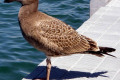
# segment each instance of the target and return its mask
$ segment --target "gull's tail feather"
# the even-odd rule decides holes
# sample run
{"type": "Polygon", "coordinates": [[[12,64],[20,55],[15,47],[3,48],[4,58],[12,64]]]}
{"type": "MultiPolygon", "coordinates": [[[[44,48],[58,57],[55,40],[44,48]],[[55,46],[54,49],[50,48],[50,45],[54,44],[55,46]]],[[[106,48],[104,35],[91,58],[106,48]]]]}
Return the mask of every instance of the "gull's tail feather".
{"type": "Polygon", "coordinates": [[[98,51],[88,51],[86,52],[100,57],[104,56],[104,54],[107,55],[114,57],[117,57],[115,56],[107,53],[114,52],[116,49],[108,47],[99,47],[100,50],[98,51]]]}

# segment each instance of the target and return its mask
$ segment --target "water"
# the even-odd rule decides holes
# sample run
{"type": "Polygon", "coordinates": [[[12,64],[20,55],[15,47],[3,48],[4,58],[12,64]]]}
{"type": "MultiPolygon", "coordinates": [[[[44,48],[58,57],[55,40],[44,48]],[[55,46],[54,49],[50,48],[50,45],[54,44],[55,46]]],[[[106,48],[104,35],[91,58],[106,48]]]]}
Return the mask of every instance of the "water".
{"type": "MultiPolygon", "coordinates": [[[[17,18],[18,12],[21,5],[19,3],[15,2],[7,4],[3,3],[3,0],[0,3],[0,80],[20,80],[32,71],[41,61],[45,59],[45,57],[44,53],[38,51],[28,44],[22,36],[21,33],[18,23],[17,18]]],[[[39,10],[57,18],[58,18],[63,21],[70,25],[74,28],[77,29],[83,22],[89,18],[89,0],[39,0],[39,10]]]]}

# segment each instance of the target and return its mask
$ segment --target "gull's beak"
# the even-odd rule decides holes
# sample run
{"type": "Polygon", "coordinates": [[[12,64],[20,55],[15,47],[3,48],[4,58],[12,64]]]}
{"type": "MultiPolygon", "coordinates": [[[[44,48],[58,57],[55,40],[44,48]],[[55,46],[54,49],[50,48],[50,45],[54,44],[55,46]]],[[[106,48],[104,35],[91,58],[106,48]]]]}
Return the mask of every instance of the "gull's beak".
{"type": "Polygon", "coordinates": [[[4,0],[5,3],[9,3],[17,0],[4,0]]]}
{"type": "Polygon", "coordinates": [[[21,2],[23,0],[4,0],[5,3],[8,3],[16,1],[21,2]]]}

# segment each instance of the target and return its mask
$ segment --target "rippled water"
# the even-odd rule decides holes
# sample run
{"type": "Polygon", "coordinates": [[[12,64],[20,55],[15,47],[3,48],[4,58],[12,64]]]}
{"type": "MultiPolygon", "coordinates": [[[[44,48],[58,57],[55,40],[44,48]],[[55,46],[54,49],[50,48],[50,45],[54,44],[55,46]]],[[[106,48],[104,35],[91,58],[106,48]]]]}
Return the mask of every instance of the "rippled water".
{"type": "MultiPolygon", "coordinates": [[[[41,61],[45,59],[45,55],[41,52],[38,51],[28,44],[22,36],[21,33],[18,23],[17,18],[18,12],[21,5],[19,3],[15,2],[7,4],[3,3],[3,1],[4,0],[0,1],[0,80],[20,80],[33,70],[41,61]]],[[[74,28],[77,29],[83,22],[89,18],[89,0],[39,0],[39,10],[57,18],[58,18],[63,21],[70,25],[74,28]]]]}

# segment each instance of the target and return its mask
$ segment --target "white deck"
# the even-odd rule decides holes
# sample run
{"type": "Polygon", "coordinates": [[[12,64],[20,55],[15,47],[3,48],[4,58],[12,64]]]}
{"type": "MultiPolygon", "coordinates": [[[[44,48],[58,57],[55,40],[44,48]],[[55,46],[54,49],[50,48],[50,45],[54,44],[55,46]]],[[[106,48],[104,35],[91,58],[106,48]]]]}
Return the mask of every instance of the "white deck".
{"type": "MultiPolygon", "coordinates": [[[[79,54],[68,56],[56,58],[52,58],[52,64],[51,79],[49,80],[120,80],[120,0],[111,0],[111,2],[105,6],[100,8],[96,13],[92,15],[92,17],[88,20],[77,30],[79,33],[89,37],[96,41],[97,41],[99,46],[105,46],[112,47],[116,49],[116,52],[110,53],[116,56],[117,58],[112,57],[108,56],[102,57],[102,58],[94,56],[94,55],[83,54],[79,54]]],[[[37,74],[36,78],[41,77],[45,77],[46,61],[44,60],[43,62],[39,64],[40,68],[40,69],[37,70],[39,74],[38,74],[35,72],[32,73],[37,74]]],[[[33,75],[29,75],[29,77],[31,76],[33,75]]]]}

